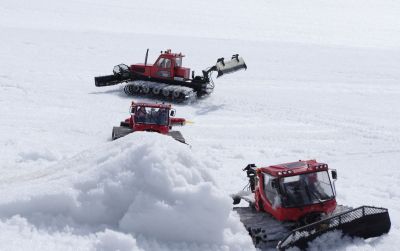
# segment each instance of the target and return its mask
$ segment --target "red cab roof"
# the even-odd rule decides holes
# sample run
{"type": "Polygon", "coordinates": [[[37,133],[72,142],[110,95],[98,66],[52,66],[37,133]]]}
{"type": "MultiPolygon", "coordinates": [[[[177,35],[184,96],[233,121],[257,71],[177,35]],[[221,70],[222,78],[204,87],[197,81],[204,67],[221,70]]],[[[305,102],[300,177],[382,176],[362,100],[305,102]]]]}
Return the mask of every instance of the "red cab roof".
{"type": "Polygon", "coordinates": [[[171,49],[167,49],[166,51],[160,53],[166,56],[173,57],[173,58],[180,57],[184,57],[186,56],[181,53],[173,53],[172,54],[171,49]]]}
{"type": "Polygon", "coordinates": [[[297,175],[305,173],[328,170],[328,165],[324,163],[320,163],[315,160],[300,160],[296,162],[282,163],[284,164],[272,165],[267,167],[263,167],[256,169],[260,172],[268,173],[269,174],[276,177],[283,176],[288,176],[297,175]]]}

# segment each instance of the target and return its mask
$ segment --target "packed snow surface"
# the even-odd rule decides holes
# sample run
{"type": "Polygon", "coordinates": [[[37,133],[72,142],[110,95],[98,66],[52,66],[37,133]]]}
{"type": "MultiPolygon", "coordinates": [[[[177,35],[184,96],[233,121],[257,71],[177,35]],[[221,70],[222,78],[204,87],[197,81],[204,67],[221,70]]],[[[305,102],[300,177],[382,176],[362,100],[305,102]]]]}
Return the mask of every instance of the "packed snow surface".
{"type": "Polygon", "coordinates": [[[400,245],[400,129],[400,18],[400,2],[388,0],[282,1],[196,0],[160,1],[122,1],[88,0],[60,1],[41,0],[23,1],[1,0],[0,5],[0,151],[0,250],[252,250],[252,243],[236,214],[232,213],[229,195],[242,189],[248,181],[241,169],[250,163],[265,165],[314,158],[339,171],[336,186],[338,203],[351,206],[372,205],[388,208],[392,222],[390,234],[369,240],[343,238],[336,232],[322,236],[311,243],[310,250],[390,250],[400,245]],[[95,88],[93,76],[111,74],[113,66],[122,62],[127,64],[143,62],[146,48],[150,48],[149,62],[154,62],[160,50],[171,49],[185,54],[184,65],[198,72],[214,64],[218,57],[239,53],[245,60],[249,70],[218,78],[213,94],[188,105],[175,105],[177,116],[192,120],[194,124],[179,128],[191,147],[158,134],[137,133],[111,143],[111,128],[127,117],[131,97],[126,97],[121,86],[95,88]]]}

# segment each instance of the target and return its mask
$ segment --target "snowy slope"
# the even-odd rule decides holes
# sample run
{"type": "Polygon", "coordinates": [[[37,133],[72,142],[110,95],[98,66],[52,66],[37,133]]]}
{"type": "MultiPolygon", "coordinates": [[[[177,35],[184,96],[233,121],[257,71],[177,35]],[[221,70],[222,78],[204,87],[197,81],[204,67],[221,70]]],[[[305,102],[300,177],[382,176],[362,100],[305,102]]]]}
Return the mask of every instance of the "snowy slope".
{"type": "MultiPolygon", "coordinates": [[[[251,249],[251,245],[246,235],[241,235],[242,226],[239,220],[231,214],[231,199],[218,189],[208,170],[214,166],[195,157],[186,145],[176,143],[172,138],[146,133],[137,133],[117,141],[105,143],[95,149],[82,152],[69,159],[27,175],[21,176],[9,182],[2,190],[4,195],[1,199],[0,214],[7,219],[3,227],[6,233],[14,226],[29,234],[29,239],[40,242],[41,237],[36,230],[53,233],[48,241],[54,245],[58,243],[58,234],[66,235],[66,241],[81,240],[86,247],[75,246],[84,249],[116,249],[123,245],[125,250],[143,250],[136,245],[136,238],[141,235],[151,237],[163,243],[175,242],[185,250],[190,243],[191,249],[204,250],[215,250],[232,249],[236,250],[251,249]],[[114,239],[115,244],[107,243],[106,238],[114,239]]],[[[154,245],[169,245],[139,241],[140,246],[146,245],[146,249],[155,250],[154,245]]],[[[14,244],[6,241],[0,245],[5,250],[15,249],[14,244]]],[[[34,245],[30,247],[36,249],[41,245],[34,245]]],[[[21,249],[27,249],[28,244],[21,249]]]]}
{"type": "Polygon", "coordinates": [[[338,238],[316,240],[314,249],[387,250],[400,245],[400,205],[399,201],[400,123],[400,71],[400,4],[395,1],[297,1],[193,1],[177,1],[167,4],[163,1],[105,1],[83,0],[54,2],[49,0],[19,1],[2,0],[0,4],[0,112],[1,116],[0,131],[1,160],[0,169],[0,250],[77,250],[207,250],[248,250],[251,241],[235,215],[229,213],[229,194],[242,188],[247,181],[241,170],[248,163],[264,165],[310,158],[326,162],[338,170],[339,179],[336,185],[339,203],[354,206],[366,204],[389,208],[393,227],[388,235],[374,240],[344,240],[337,246],[338,238]],[[111,128],[126,117],[131,98],[125,96],[119,87],[95,88],[92,76],[110,73],[114,64],[142,62],[146,48],[150,48],[150,61],[154,60],[161,49],[171,48],[187,55],[183,63],[198,72],[214,63],[218,57],[239,53],[245,58],[249,70],[216,80],[216,89],[212,95],[189,106],[176,105],[178,115],[196,122],[180,129],[191,145],[191,149],[158,135],[133,135],[116,142],[110,142],[111,128]],[[145,160],[154,163],[149,172],[159,170],[167,188],[143,189],[152,185],[144,176],[145,160]],[[182,203],[168,208],[167,196],[182,203]],[[157,228],[156,223],[165,218],[162,227],[174,225],[173,229],[157,228]],[[180,227],[189,225],[196,227],[187,232],[180,227]],[[186,195],[194,195],[196,208],[186,195]],[[132,178],[124,173],[140,175],[132,178]],[[138,188],[137,180],[144,183],[138,188]],[[183,221],[175,227],[176,220],[183,221]],[[142,155],[152,156],[147,160],[142,155]]]}

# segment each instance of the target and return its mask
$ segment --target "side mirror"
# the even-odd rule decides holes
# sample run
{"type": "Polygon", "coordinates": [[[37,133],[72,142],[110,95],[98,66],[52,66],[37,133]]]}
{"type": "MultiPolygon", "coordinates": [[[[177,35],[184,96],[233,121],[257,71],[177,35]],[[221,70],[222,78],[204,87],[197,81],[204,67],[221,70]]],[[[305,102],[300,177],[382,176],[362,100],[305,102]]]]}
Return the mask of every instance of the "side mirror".
{"type": "Polygon", "coordinates": [[[275,189],[279,188],[278,187],[278,183],[277,179],[273,179],[272,181],[271,179],[271,187],[275,189]]]}
{"type": "Polygon", "coordinates": [[[331,174],[333,179],[336,180],[337,178],[337,171],[335,170],[331,170],[331,174]]]}
{"type": "Polygon", "coordinates": [[[135,107],[131,106],[130,109],[130,113],[131,115],[135,114],[135,107]]]}
{"type": "Polygon", "coordinates": [[[175,116],[176,111],[173,109],[171,109],[170,112],[170,116],[173,117],[175,116]]]}

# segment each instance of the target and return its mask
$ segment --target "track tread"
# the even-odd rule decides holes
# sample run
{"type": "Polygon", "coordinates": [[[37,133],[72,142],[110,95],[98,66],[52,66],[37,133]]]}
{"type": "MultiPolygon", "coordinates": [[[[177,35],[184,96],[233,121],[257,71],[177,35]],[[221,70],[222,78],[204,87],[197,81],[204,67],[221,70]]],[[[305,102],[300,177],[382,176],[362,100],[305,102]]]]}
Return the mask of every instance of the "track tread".
{"type": "MultiPolygon", "coordinates": [[[[261,250],[267,250],[273,248],[275,249],[279,241],[285,237],[294,229],[299,225],[294,222],[281,222],[277,220],[267,213],[265,212],[258,212],[255,208],[251,207],[234,207],[234,211],[238,213],[241,221],[245,227],[248,231],[253,240],[255,247],[261,250]]],[[[335,210],[331,215],[325,216],[328,217],[353,209],[350,207],[341,205],[337,205],[335,210]]]]}
{"type": "Polygon", "coordinates": [[[164,99],[180,102],[191,100],[197,95],[195,91],[191,88],[183,86],[175,85],[170,85],[163,83],[154,82],[142,80],[134,80],[136,81],[131,81],[126,84],[124,88],[124,92],[128,95],[148,95],[155,96],[159,98],[164,99]]]}

